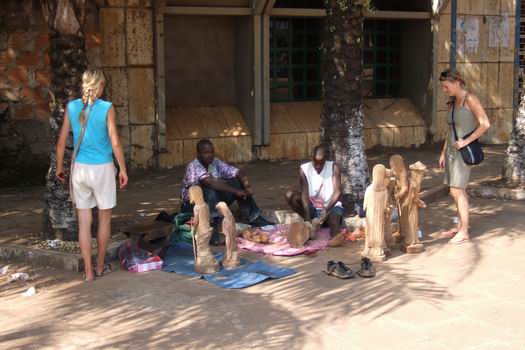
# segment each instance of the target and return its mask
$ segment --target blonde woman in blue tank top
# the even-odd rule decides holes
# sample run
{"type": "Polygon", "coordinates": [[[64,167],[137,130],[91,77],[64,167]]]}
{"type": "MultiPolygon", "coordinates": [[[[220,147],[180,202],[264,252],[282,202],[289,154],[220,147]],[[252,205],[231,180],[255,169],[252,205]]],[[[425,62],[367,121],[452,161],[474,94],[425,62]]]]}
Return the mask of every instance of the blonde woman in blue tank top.
{"type": "Polygon", "coordinates": [[[127,185],[128,179],[123,151],[117,130],[115,109],[110,102],[100,99],[105,86],[105,79],[103,73],[98,70],[87,70],[82,76],[82,98],[71,101],[67,104],[62,127],[57,143],[56,152],[56,175],[61,181],[65,181],[65,175],[63,166],[64,152],[70,129],[72,129],[74,138],[74,144],[78,149],[71,176],[71,197],[74,201],[78,213],[79,229],[79,243],[84,262],[85,270],[84,281],[90,281],[111,271],[112,267],[105,262],[107,247],[111,230],[111,216],[112,208],[116,206],[116,171],[113,161],[113,153],[119,165],[118,181],[121,190],[127,185]],[[92,210],[94,206],[98,206],[97,260],[95,269],[93,269],[91,258],[91,236],[92,210]],[[83,125],[85,129],[83,136],[81,136],[83,125]],[[81,137],[80,146],[76,145],[81,137]]]}
{"type": "Polygon", "coordinates": [[[478,98],[465,90],[465,82],[458,72],[451,70],[445,70],[441,74],[439,79],[442,89],[450,98],[447,120],[449,127],[448,132],[439,161],[440,168],[445,170],[444,184],[449,186],[451,194],[455,202],[459,218],[457,226],[442,233],[442,237],[451,238],[449,243],[458,244],[470,241],[468,229],[469,225],[469,203],[466,191],[470,175],[471,167],[464,163],[459,150],[480,137],[490,126],[489,120],[478,98]],[[452,109],[454,109],[454,120],[458,138],[456,142],[452,125],[452,109]],[[467,138],[462,137],[472,132],[467,138]]]}

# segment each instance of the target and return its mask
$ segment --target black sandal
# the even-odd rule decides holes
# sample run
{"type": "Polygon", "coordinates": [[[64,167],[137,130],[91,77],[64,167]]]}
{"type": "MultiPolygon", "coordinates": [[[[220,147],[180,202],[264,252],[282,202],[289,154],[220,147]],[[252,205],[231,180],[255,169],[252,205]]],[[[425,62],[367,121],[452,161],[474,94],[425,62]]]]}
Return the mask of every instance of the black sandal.
{"type": "Polygon", "coordinates": [[[100,273],[96,272],[95,271],[95,276],[97,277],[101,277],[110,273],[114,272],[116,269],[115,267],[108,263],[107,262],[104,266],[104,268],[100,273]]]}

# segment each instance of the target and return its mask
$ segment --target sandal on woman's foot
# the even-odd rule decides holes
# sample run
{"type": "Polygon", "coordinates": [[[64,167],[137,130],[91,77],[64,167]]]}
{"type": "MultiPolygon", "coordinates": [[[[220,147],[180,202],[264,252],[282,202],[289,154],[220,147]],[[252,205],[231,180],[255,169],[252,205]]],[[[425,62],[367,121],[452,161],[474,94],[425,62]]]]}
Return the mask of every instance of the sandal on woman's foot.
{"type": "Polygon", "coordinates": [[[95,278],[95,277],[94,273],[93,276],[90,278],[88,278],[86,272],[83,273],[83,278],[84,282],[93,282],[95,278]]]}
{"type": "Polygon", "coordinates": [[[457,229],[451,229],[447,231],[445,231],[441,234],[440,238],[447,238],[451,239],[451,238],[455,237],[458,232],[457,229]]]}
{"type": "Polygon", "coordinates": [[[468,237],[463,236],[459,238],[457,236],[448,241],[449,244],[461,244],[465,243],[470,242],[470,238],[467,236],[468,237]]]}
{"type": "Polygon", "coordinates": [[[107,262],[104,266],[103,270],[100,272],[95,272],[95,276],[97,277],[101,277],[108,274],[113,272],[116,270],[115,267],[114,267],[108,263],[107,262]]]}

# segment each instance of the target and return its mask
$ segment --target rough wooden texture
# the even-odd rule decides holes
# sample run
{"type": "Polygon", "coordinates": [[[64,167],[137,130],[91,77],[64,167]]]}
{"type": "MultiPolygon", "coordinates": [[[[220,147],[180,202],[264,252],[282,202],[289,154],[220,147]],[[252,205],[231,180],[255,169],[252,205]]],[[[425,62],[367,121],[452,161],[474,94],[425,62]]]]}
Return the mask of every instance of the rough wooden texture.
{"type": "Polygon", "coordinates": [[[118,8],[103,8],[101,11],[101,30],[103,34],[102,60],[105,66],[126,66],[126,49],[125,14],[124,9],[118,8]]]}
{"type": "Polygon", "coordinates": [[[498,85],[499,65],[496,63],[482,63],[481,84],[483,88],[477,95],[484,108],[492,108],[496,107],[499,103],[499,94],[498,85]]]}
{"type": "Polygon", "coordinates": [[[364,197],[364,208],[366,211],[366,226],[365,245],[361,255],[368,258],[374,262],[381,262],[386,260],[385,250],[386,246],[384,234],[385,216],[388,204],[388,192],[385,186],[386,169],[383,165],[379,164],[373,167],[372,183],[367,188],[364,197]]]}
{"type": "Polygon", "coordinates": [[[128,87],[129,97],[129,105],[130,123],[135,124],[155,124],[155,103],[154,72],[153,68],[130,68],[128,74],[129,83],[128,87]]]}
{"type": "Polygon", "coordinates": [[[126,14],[126,35],[127,57],[127,63],[131,65],[153,65],[153,14],[151,9],[127,9],[126,14]]]}
{"type": "Polygon", "coordinates": [[[402,206],[406,208],[407,218],[404,234],[404,241],[403,245],[408,253],[418,253],[423,251],[423,246],[419,241],[418,236],[419,218],[418,216],[419,208],[425,208],[426,204],[420,199],[421,182],[423,178],[426,167],[424,164],[419,161],[410,165],[410,181],[408,193],[403,202],[402,206]]]}
{"type": "Polygon", "coordinates": [[[107,79],[107,85],[105,89],[105,93],[108,100],[112,102],[116,106],[122,106],[127,105],[128,101],[128,84],[127,73],[126,69],[122,68],[108,68],[110,67],[104,69],[104,73],[107,79]]]}
{"type": "Polygon", "coordinates": [[[288,227],[286,234],[288,240],[289,246],[296,248],[303,247],[306,242],[310,237],[310,229],[306,223],[302,222],[298,222],[296,223],[291,223],[288,227]]]}
{"type": "Polygon", "coordinates": [[[194,268],[197,273],[212,273],[220,271],[220,267],[209,247],[209,243],[212,233],[212,229],[210,225],[210,217],[209,208],[203,197],[202,189],[198,186],[191,186],[189,189],[189,197],[190,201],[194,206],[192,224],[193,243],[195,262],[194,268]]]}
{"type": "Polygon", "coordinates": [[[130,153],[131,151],[132,168],[139,169],[145,169],[153,166],[155,161],[154,156],[154,127],[151,125],[130,126],[130,153]]]}
{"type": "Polygon", "coordinates": [[[389,160],[389,164],[392,171],[392,174],[395,178],[394,196],[395,204],[398,210],[399,218],[399,225],[397,233],[393,235],[396,242],[400,242],[403,235],[403,226],[406,226],[406,216],[407,218],[406,210],[402,207],[402,203],[403,203],[408,193],[408,176],[406,167],[404,159],[399,155],[392,155],[389,160]]]}
{"type": "Polygon", "coordinates": [[[448,63],[450,60],[450,38],[451,18],[450,14],[444,14],[439,18],[438,34],[437,32],[438,38],[438,62],[443,63],[448,63]]]}
{"type": "Polygon", "coordinates": [[[169,169],[173,167],[178,166],[184,165],[183,148],[183,140],[174,140],[172,141],[168,141],[166,145],[166,151],[159,154],[159,163],[164,167],[169,169]]]}
{"type": "Polygon", "coordinates": [[[195,158],[196,152],[196,143],[203,138],[209,138],[214,143],[216,155],[224,161],[237,163],[253,161],[251,136],[248,128],[239,110],[234,107],[216,107],[204,106],[202,107],[172,107],[167,109],[166,126],[167,154],[161,154],[159,160],[160,166],[167,168],[177,165],[185,164],[195,158]],[[176,156],[176,160],[170,159],[176,156]]]}
{"type": "Polygon", "coordinates": [[[500,94],[500,98],[498,108],[513,108],[513,91],[514,83],[513,85],[514,69],[514,63],[500,63],[499,67],[499,83],[498,90],[500,94]]]}
{"type": "MultiPolygon", "coordinates": [[[[509,33],[508,44],[507,46],[501,45],[500,46],[500,61],[503,62],[514,62],[514,56],[515,44],[514,46],[515,38],[515,30],[514,30],[516,23],[516,18],[514,17],[509,17],[509,33]]],[[[502,12],[503,14],[503,10],[502,8],[502,12]]]]}
{"type": "Polygon", "coordinates": [[[216,207],[219,212],[223,217],[222,226],[222,232],[225,236],[225,245],[226,250],[222,261],[222,265],[226,268],[234,268],[240,265],[240,259],[238,254],[237,241],[236,243],[237,234],[235,220],[227,204],[223,202],[219,202],[216,207]]]}
{"type": "Polygon", "coordinates": [[[384,234],[386,247],[390,248],[395,245],[395,240],[393,236],[392,224],[391,223],[392,215],[393,211],[397,208],[397,201],[395,197],[395,193],[397,180],[392,170],[388,168],[385,173],[385,186],[387,190],[388,196],[387,210],[385,211],[384,234]]]}
{"type": "Polygon", "coordinates": [[[525,99],[522,99],[520,106],[516,114],[514,130],[513,129],[507,150],[503,170],[503,180],[508,186],[525,188],[525,157],[523,156],[525,153],[525,99]]]}

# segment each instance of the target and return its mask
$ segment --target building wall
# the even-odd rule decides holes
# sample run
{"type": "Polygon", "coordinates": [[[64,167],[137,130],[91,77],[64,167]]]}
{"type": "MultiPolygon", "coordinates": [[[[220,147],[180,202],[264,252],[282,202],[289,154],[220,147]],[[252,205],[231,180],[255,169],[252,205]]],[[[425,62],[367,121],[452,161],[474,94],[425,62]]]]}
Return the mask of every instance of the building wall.
{"type": "Polygon", "coordinates": [[[432,122],[432,96],[433,92],[432,87],[432,34],[430,21],[414,20],[402,21],[401,33],[402,69],[402,96],[410,98],[429,126],[432,122]]]}
{"type": "Polygon", "coordinates": [[[106,97],[113,102],[117,113],[117,121],[128,164],[131,169],[141,169],[156,166],[156,122],[154,58],[153,21],[152,0],[108,0],[100,11],[100,24],[102,40],[101,53],[101,58],[98,66],[103,68],[108,80],[108,85],[106,89],[106,97]]]}
{"type": "MultiPolygon", "coordinates": [[[[508,142],[512,127],[514,73],[515,0],[457,0],[458,21],[457,32],[457,69],[464,77],[467,83],[467,88],[478,96],[488,115],[492,125],[488,132],[482,137],[482,141],[488,143],[503,143],[508,142]],[[501,35],[498,41],[498,31],[501,35]]],[[[451,6],[450,1],[439,21],[438,30],[438,43],[437,54],[438,60],[437,75],[450,65],[451,31],[451,6]]],[[[447,97],[443,93],[436,78],[433,86],[438,95],[436,120],[434,124],[434,141],[440,141],[444,139],[448,127],[445,122],[447,97]]]]}
{"type": "Polygon", "coordinates": [[[254,21],[254,17],[242,17],[237,20],[236,27],[235,77],[237,89],[236,104],[243,116],[254,137],[261,121],[257,120],[255,100],[255,78],[254,55],[254,37],[253,33],[254,21]]]}
{"type": "MultiPolygon", "coordinates": [[[[0,172],[0,187],[23,183],[30,184],[42,184],[45,180],[45,175],[49,166],[50,141],[49,122],[49,86],[51,78],[49,67],[49,32],[39,2],[7,0],[0,3],[0,22],[0,164],[2,164],[0,172]]],[[[95,61],[100,54],[101,39],[99,31],[97,11],[93,11],[95,7],[91,4],[86,23],[86,43],[89,59],[95,61]]]]}
{"type": "Polygon", "coordinates": [[[167,107],[184,106],[221,106],[236,105],[236,78],[235,73],[236,18],[223,16],[165,16],[165,62],[166,84],[166,103],[167,107]]]}

